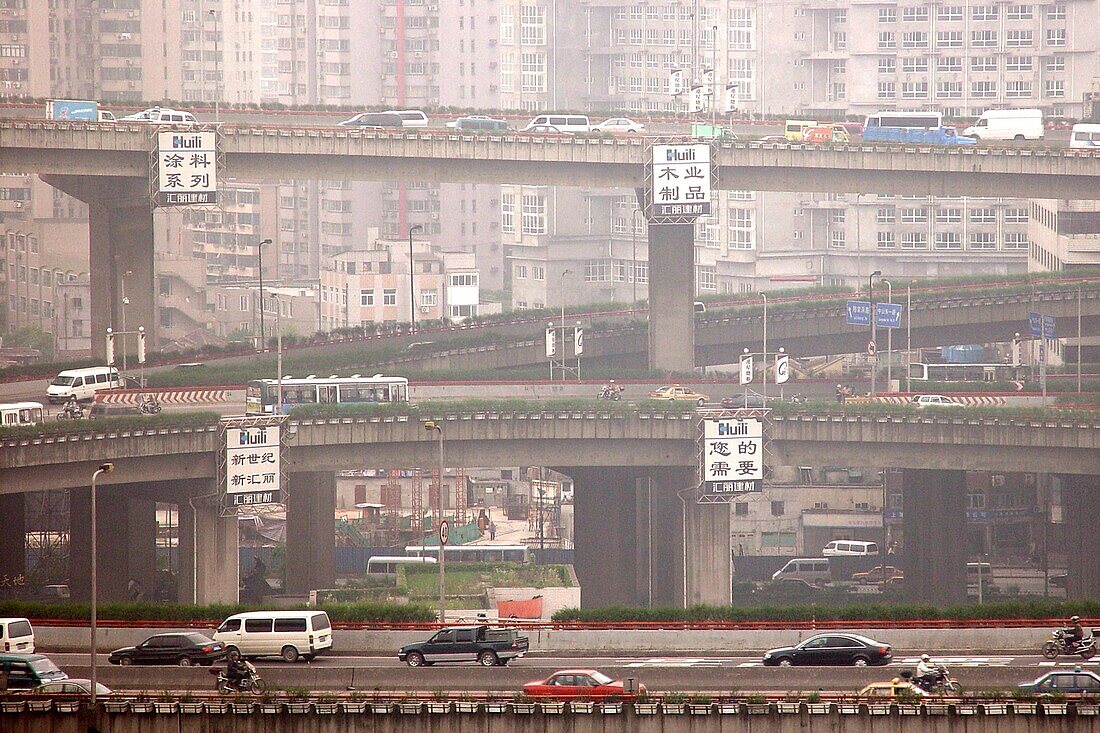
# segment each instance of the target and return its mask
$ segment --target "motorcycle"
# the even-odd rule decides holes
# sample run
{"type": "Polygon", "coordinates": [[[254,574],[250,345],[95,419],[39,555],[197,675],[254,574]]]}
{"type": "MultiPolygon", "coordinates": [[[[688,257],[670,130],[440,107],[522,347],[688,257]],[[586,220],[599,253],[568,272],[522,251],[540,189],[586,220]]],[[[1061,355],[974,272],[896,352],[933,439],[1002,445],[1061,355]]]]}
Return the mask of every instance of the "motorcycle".
{"type": "Polygon", "coordinates": [[[1043,656],[1048,659],[1055,659],[1060,655],[1078,655],[1085,659],[1090,659],[1096,653],[1095,638],[1097,630],[1093,629],[1093,636],[1088,636],[1075,643],[1067,641],[1067,629],[1057,629],[1052,632],[1051,639],[1044,643],[1042,650],[1043,656]]]}
{"type": "Polygon", "coordinates": [[[961,685],[956,679],[950,676],[946,667],[942,665],[937,665],[939,675],[934,679],[921,678],[908,671],[904,672],[903,676],[928,694],[949,695],[958,695],[961,691],[961,685]]]}
{"type": "Polygon", "coordinates": [[[67,405],[56,415],[56,419],[59,421],[71,419],[74,420],[84,419],[86,415],[83,406],[78,404],[74,406],[67,405]]]}
{"type": "Polygon", "coordinates": [[[143,414],[153,415],[161,412],[162,408],[155,399],[149,399],[141,402],[139,406],[140,412],[143,414]]]}
{"type": "Polygon", "coordinates": [[[266,683],[259,675],[254,665],[246,661],[245,664],[249,672],[248,676],[232,681],[228,677],[227,670],[215,667],[210,669],[210,673],[217,676],[216,689],[221,694],[228,694],[236,692],[249,693],[257,696],[263,694],[267,688],[266,683]]]}
{"type": "Polygon", "coordinates": [[[604,399],[616,401],[620,401],[622,398],[622,391],[613,389],[606,386],[601,389],[598,395],[598,399],[604,399]]]}

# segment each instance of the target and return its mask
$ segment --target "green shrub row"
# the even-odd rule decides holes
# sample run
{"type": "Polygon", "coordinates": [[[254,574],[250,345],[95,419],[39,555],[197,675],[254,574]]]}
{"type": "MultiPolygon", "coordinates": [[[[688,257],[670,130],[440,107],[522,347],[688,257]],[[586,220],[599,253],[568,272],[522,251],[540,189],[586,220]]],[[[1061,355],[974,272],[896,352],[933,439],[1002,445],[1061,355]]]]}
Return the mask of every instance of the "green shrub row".
{"type": "MultiPolygon", "coordinates": [[[[232,614],[256,610],[262,610],[262,606],[219,604],[200,606],[180,604],[148,603],[97,603],[97,615],[98,619],[119,621],[138,620],[185,622],[208,622],[215,624],[232,614]]],[[[436,611],[428,606],[419,604],[397,604],[366,602],[350,603],[328,603],[312,609],[298,608],[309,610],[325,610],[334,622],[428,622],[435,619],[436,611]]],[[[90,605],[80,603],[58,604],[29,601],[0,601],[0,616],[39,619],[85,620],[90,617],[90,605]]]]}
{"type": "Polygon", "coordinates": [[[220,419],[217,413],[205,411],[161,413],[155,415],[134,415],[97,419],[49,421],[34,426],[0,427],[0,440],[13,440],[60,435],[76,435],[90,433],[102,433],[135,430],[151,430],[163,428],[195,428],[216,425],[220,419]]]}
{"type": "Polygon", "coordinates": [[[949,606],[880,603],[832,606],[805,605],[716,606],[698,605],[686,609],[675,607],[638,608],[617,606],[589,609],[568,608],[557,611],[551,619],[556,622],[591,622],[614,623],[643,622],[778,622],[819,621],[907,621],[940,620],[956,621],[981,620],[1030,619],[1045,621],[1052,619],[1064,619],[1074,614],[1089,617],[1100,617],[1100,600],[1065,601],[1045,599],[1035,599],[949,606]]]}

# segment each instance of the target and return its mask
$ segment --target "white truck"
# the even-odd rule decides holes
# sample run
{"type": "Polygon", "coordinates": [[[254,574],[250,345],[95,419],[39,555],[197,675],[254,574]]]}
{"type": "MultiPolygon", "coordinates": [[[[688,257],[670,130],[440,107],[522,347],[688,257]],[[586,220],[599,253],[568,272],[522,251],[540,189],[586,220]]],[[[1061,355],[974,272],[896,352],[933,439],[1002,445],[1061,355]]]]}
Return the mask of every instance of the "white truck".
{"type": "Polygon", "coordinates": [[[983,113],[972,126],[963,131],[964,135],[976,138],[981,141],[1032,140],[1042,140],[1045,134],[1043,114],[1040,109],[1005,109],[1003,110],[989,110],[983,113]]]}
{"type": "Polygon", "coordinates": [[[52,99],[47,101],[46,110],[46,117],[51,120],[64,121],[115,122],[116,119],[112,112],[100,108],[98,102],[91,100],[52,99]]]}

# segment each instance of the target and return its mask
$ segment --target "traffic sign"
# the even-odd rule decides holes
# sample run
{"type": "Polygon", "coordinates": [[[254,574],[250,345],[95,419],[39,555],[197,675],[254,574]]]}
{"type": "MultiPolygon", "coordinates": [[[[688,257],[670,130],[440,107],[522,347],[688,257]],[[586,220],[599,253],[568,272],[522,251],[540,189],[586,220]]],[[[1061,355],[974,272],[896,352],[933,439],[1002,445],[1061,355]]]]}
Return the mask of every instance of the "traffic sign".
{"type": "Polygon", "coordinates": [[[865,326],[870,325],[870,305],[869,301],[848,300],[846,303],[846,323],[849,325],[861,325],[865,326]]]}
{"type": "Polygon", "coordinates": [[[1052,339],[1056,338],[1056,325],[1054,316],[1044,315],[1042,317],[1042,336],[1046,339],[1052,339]]]}
{"type": "Polygon", "coordinates": [[[867,344],[867,354],[870,356],[875,356],[877,352],[877,346],[875,340],[869,340],[867,344]]]}
{"type": "Polygon", "coordinates": [[[448,544],[449,534],[449,522],[446,520],[440,520],[438,536],[441,545],[445,546],[448,544]]]}
{"type": "Polygon", "coordinates": [[[901,315],[903,306],[900,304],[894,304],[887,302],[877,302],[875,312],[876,326],[882,328],[900,328],[901,324],[901,315]]]}
{"type": "Polygon", "coordinates": [[[783,384],[787,382],[790,376],[789,367],[789,355],[781,354],[776,357],[775,366],[775,374],[776,384],[783,384]]]}
{"type": "Polygon", "coordinates": [[[1028,328],[1030,335],[1037,337],[1041,337],[1043,328],[1043,318],[1041,314],[1036,312],[1028,312],[1028,328]]]}

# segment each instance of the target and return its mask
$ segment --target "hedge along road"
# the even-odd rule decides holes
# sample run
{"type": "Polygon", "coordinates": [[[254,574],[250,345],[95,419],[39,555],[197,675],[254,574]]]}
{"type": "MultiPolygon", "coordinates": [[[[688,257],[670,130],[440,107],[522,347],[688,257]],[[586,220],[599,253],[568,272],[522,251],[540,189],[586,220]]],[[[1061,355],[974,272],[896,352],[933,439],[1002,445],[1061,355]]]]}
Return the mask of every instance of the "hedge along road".
{"type": "MultiPolygon", "coordinates": [[[[653,691],[708,691],[729,693],[733,689],[771,692],[802,691],[852,692],[871,682],[890,680],[916,665],[917,656],[901,654],[894,663],[881,667],[761,667],[759,655],[730,657],[706,656],[664,656],[534,656],[515,660],[505,667],[484,668],[474,664],[438,664],[428,668],[410,669],[394,657],[320,657],[312,663],[286,664],[276,660],[257,660],[256,665],[270,687],[327,690],[451,692],[516,692],[524,683],[545,677],[561,668],[595,668],[617,679],[633,677],[653,691]]],[[[1042,657],[1001,657],[991,654],[966,657],[933,655],[945,664],[966,690],[1014,689],[1020,682],[1031,681],[1050,668],[1041,665],[1042,657]]],[[[114,690],[205,690],[213,687],[213,679],[206,668],[105,666],[101,663],[98,678],[114,690]]],[[[87,655],[50,655],[71,677],[88,677],[87,655]]]]}

